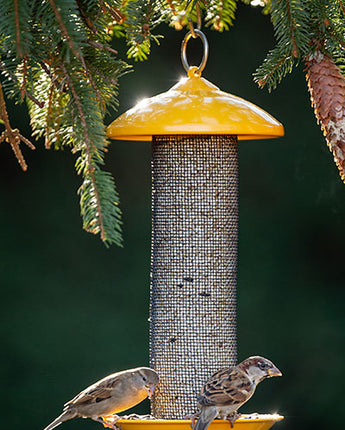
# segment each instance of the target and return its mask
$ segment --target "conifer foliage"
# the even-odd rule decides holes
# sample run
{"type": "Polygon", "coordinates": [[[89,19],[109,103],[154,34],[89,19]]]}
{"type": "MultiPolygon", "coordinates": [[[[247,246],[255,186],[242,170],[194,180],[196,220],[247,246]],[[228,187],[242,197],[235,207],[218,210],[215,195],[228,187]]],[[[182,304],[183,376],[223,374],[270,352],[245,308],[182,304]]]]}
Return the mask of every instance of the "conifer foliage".
{"type": "MultiPolygon", "coordinates": [[[[117,37],[125,37],[128,45],[127,57],[142,61],[148,57],[152,42],[160,42],[155,27],[163,21],[179,30],[194,21],[200,26],[202,18],[206,26],[218,31],[228,30],[233,24],[238,0],[7,0],[0,0],[0,114],[4,129],[0,137],[0,143],[9,142],[23,170],[27,168],[20,144],[35,149],[31,141],[12,126],[12,120],[8,117],[4,93],[18,102],[27,102],[34,138],[43,137],[46,148],[61,149],[68,146],[76,156],[76,171],[83,178],[79,190],[81,211],[84,229],[100,236],[107,246],[113,243],[121,245],[121,212],[113,177],[102,169],[108,144],[103,120],[108,108],[117,106],[118,79],[129,70],[126,62],[118,57],[113,41],[117,37]]],[[[262,7],[264,13],[270,14],[277,42],[253,77],[260,87],[267,87],[270,92],[300,62],[305,63],[309,90],[316,115],[341,173],[341,177],[345,182],[345,109],[344,53],[345,45],[345,5],[342,0],[243,0],[246,4],[262,7]]]]}
{"type": "MultiPolygon", "coordinates": [[[[82,183],[79,189],[81,211],[84,228],[91,233],[98,234],[106,244],[121,244],[120,213],[118,197],[111,174],[102,170],[107,144],[103,119],[108,107],[116,105],[117,80],[128,68],[125,62],[117,58],[117,53],[110,45],[112,35],[124,29],[128,31],[127,39],[130,47],[147,44],[151,36],[142,34],[131,24],[134,5],[141,3],[140,16],[149,26],[154,18],[145,2],[133,1],[123,5],[121,10],[117,7],[119,2],[98,0],[0,0],[0,67],[2,74],[2,86],[7,95],[19,101],[27,101],[34,137],[44,137],[46,148],[60,149],[67,146],[77,155],[76,170],[82,177],[82,183]],[[125,24],[121,25],[124,21],[124,16],[128,16],[125,24]]],[[[33,149],[32,143],[11,126],[7,115],[3,92],[0,90],[0,112],[5,128],[0,140],[9,142],[23,169],[27,167],[19,145],[20,140],[33,149]]],[[[139,56],[139,50],[130,54],[139,56]]]]}
{"type": "Polygon", "coordinates": [[[256,81],[260,87],[266,86],[270,91],[276,87],[284,76],[291,71],[300,61],[306,65],[306,76],[312,105],[317,119],[324,133],[329,148],[333,154],[335,162],[339,169],[341,178],[345,183],[345,80],[344,76],[345,44],[345,5],[342,0],[262,0],[261,4],[266,12],[270,13],[277,41],[275,48],[269,52],[262,66],[258,68],[254,76],[256,81]]]}

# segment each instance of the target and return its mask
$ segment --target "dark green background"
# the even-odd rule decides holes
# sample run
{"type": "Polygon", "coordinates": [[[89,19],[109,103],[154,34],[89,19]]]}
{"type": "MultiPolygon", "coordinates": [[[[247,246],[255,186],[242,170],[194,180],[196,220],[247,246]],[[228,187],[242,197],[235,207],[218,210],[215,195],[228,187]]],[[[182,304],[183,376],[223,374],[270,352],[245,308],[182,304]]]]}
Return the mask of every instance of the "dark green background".
{"type": "MultiPolygon", "coordinates": [[[[264,382],[250,401],[242,408],[244,412],[278,412],[286,416],[284,423],[276,424],[275,428],[294,430],[342,428],[343,415],[345,300],[345,190],[311,109],[302,64],[271,94],[258,89],[252,80],[251,74],[275,44],[269,18],[249,7],[241,6],[234,27],[227,33],[219,34],[206,30],[210,45],[210,57],[203,76],[224,90],[254,102],[279,119],[285,126],[286,136],[278,140],[241,142],[240,147],[240,211],[238,297],[239,360],[256,353],[271,358],[284,373],[284,377],[264,382]]],[[[0,145],[1,237],[0,263],[2,295],[1,306],[1,423],[4,428],[41,429],[60,413],[63,403],[89,384],[111,372],[148,363],[148,322],[150,243],[150,143],[113,142],[107,157],[107,167],[116,178],[123,210],[125,247],[106,249],[98,239],[82,231],[76,192],[81,180],[74,172],[74,156],[67,152],[46,151],[40,141],[35,151],[22,147],[29,166],[27,174],[21,171],[9,147],[4,143],[0,145]]],[[[166,36],[159,47],[153,47],[150,59],[121,80],[120,113],[134,104],[138,99],[166,91],[184,74],[179,58],[180,43],[185,33],[162,27],[166,36]]],[[[89,420],[75,420],[63,424],[64,429],[100,429],[99,425],[89,420]]],[[[24,108],[11,109],[12,124],[25,130],[27,119],[24,108]]],[[[134,409],[139,412],[147,411],[147,403],[134,409]]]]}

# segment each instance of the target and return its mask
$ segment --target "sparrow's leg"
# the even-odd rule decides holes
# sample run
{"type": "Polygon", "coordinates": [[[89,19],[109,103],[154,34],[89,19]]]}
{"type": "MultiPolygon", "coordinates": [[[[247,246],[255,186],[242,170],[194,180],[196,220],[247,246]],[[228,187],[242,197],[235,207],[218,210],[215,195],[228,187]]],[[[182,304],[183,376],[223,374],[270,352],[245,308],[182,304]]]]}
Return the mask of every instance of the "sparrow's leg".
{"type": "Polygon", "coordinates": [[[234,426],[234,424],[237,419],[240,418],[241,414],[236,412],[235,413],[231,415],[226,418],[229,422],[232,429],[234,426]]]}
{"type": "Polygon", "coordinates": [[[190,419],[191,421],[190,427],[193,429],[195,424],[195,420],[200,417],[200,412],[195,412],[194,414],[188,415],[183,419],[190,419]]]}

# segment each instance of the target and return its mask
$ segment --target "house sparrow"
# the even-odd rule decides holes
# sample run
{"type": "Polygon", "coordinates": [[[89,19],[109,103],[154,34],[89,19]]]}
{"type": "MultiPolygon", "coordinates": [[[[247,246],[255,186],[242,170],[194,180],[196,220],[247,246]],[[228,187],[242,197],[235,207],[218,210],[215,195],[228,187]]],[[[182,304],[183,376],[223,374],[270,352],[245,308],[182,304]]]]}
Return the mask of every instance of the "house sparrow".
{"type": "Polygon", "coordinates": [[[233,367],[221,369],[211,376],[202,389],[198,400],[200,411],[200,415],[193,430],[206,430],[210,424],[216,417],[229,420],[232,428],[236,419],[241,415],[236,412],[242,405],[250,399],[254,392],[258,383],[266,378],[276,376],[282,376],[280,370],[269,360],[259,356],[252,356],[237,365],[233,367]]]}
{"type": "Polygon", "coordinates": [[[147,397],[151,397],[159,380],[157,373],[152,369],[145,367],[138,367],[140,368],[131,369],[112,374],[102,379],[88,387],[71,400],[65,404],[62,414],[43,430],[51,430],[63,422],[73,418],[89,418],[101,422],[104,426],[116,429],[115,424],[119,417],[113,416],[113,414],[129,409],[139,403],[147,397]]]}

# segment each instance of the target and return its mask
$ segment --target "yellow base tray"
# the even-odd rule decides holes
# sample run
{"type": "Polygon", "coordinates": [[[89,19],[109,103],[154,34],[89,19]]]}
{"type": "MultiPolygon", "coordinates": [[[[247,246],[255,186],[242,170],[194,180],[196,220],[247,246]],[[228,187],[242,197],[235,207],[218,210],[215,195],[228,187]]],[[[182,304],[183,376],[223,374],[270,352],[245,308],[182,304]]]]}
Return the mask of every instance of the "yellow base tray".
{"type": "MultiPolygon", "coordinates": [[[[138,426],[137,430],[144,430],[191,430],[191,420],[148,420],[132,419],[134,420],[126,419],[122,419],[117,422],[121,427],[122,430],[136,430],[136,426],[138,426]]],[[[257,414],[245,415],[243,414],[240,418],[236,420],[234,425],[233,430],[269,430],[275,423],[284,419],[283,416],[276,414],[257,414]]],[[[209,427],[209,430],[231,430],[229,421],[225,420],[214,420],[209,427]]]]}

